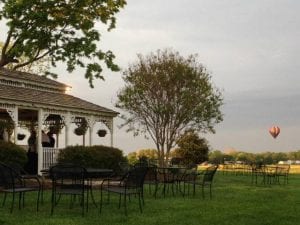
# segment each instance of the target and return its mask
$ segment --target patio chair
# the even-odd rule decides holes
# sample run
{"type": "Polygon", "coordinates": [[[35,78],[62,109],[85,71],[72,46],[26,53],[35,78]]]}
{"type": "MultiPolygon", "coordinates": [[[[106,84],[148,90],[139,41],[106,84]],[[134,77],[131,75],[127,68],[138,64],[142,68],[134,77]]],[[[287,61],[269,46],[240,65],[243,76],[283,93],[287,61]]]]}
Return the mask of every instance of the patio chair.
{"type": "Polygon", "coordinates": [[[185,194],[185,185],[193,185],[193,195],[195,195],[196,185],[201,186],[202,190],[202,197],[204,200],[205,196],[204,188],[209,186],[210,194],[210,198],[212,198],[212,185],[214,176],[218,168],[218,165],[212,165],[214,166],[209,166],[205,171],[201,172],[195,170],[190,173],[186,174],[185,178],[183,179],[184,185],[184,196],[185,194]]]}
{"type": "Polygon", "coordinates": [[[157,171],[158,175],[158,183],[161,184],[162,184],[162,193],[165,198],[167,192],[168,194],[169,190],[170,189],[171,189],[173,197],[175,194],[175,188],[177,188],[177,184],[178,184],[177,180],[178,174],[180,169],[176,167],[158,167],[157,171]]]}
{"type": "Polygon", "coordinates": [[[19,200],[19,209],[25,205],[25,193],[30,192],[37,192],[37,212],[39,208],[40,193],[41,191],[41,184],[39,180],[36,181],[38,181],[38,185],[31,186],[27,184],[26,183],[24,178],[16,171],[11,167],[3,163],[0,163],[0,192],[4,192],[4,197],[2,205],[4,206],[5,202],[6,202],[7,194],[12,194],[12,201],[10,210],[11,214],[13,211],[15,200],[16,194],[18,194],[19,200]]]}
{"type": "Polygon", "coordinates": [[[154,196],[156,199],[156,195],[158,188],[159,181],[158,179],[158,175],[157,166],[155,165],[149,165],[148,168],[147,173],[146,173],[144,181],[144,185],[146,185],[148,184],[149,193],[151,194],[151,188],[154,184],[154,196]]]}
{"type": "Polygon", "coordinates": [[[109,199],[109,195],[110,193],[114,193],[119,194],[119,207],[120,209],[122,196],[124,197],[124,203],[125,215],[127,215],[127,196],[128,198],[133,195],[138,196],[139,206],[141,214],[142,212],[143,190],[144,179],[147,172],[147,167],[133,167],[121,180],[104,179],[101,185],[101,193],[100,210],[100,214],[102,210],[103,198],[103,191],[106,191],[108,194],[108,201],[109,199]]]}
{"type": "Polygon", "coordinates": [[[24,180],[25,184],[30,183],[30,186],[33,187],[40,188],[41,193],[40,194],[41,198],[41,202],[43,205],[43,198],[44,186],[44,182],[43,177],[37,174],[29,174],[20,164],[16,163],[8,163],[10,164],[6,164],[10,167],[24,180]]]}
{"type": "Polygon", "coordinates": [[[49,175],[52,181],[52,187],[51,210],[51,215],[53,215],[54,208],[58,203],[62,195],[66,195],[71,196],[71,207],[76,199],[76,196],[80,197],[80,204],[82,208],[82,216],[84,213],[85,203],[88,210],[88,192],[85,200],[85,190],[89,188],[85,184],[85,179],[86,169],[80,166],[67,164],[68,165],[58,164],[59,165],[52,166],[49,171],[49,175]],[[85,202],[86,199],[86,204],[85,202]]]}

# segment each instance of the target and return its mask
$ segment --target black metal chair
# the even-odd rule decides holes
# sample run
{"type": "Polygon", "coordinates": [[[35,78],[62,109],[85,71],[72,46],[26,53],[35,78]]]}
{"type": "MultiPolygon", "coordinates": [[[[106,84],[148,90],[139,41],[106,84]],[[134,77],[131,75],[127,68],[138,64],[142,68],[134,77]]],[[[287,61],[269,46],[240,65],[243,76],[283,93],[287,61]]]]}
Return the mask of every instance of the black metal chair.
{"type": "Polygon", "coordinates": [[[158,178],[158,170],[156,165],[149,165],[148,168],[147,172],[145,176],[144,183],[144,185],[146,185],[148,184],[149,193],[151,194],[151,188],[154,184],[154,196],[156,199],[156,196],[158,188],[159,181],[158,178]]]}
{"type": "Polygon", "coordinates": [[[8,163],[10,164],[6,164],[10,167],[24,180],[26,186],[26,183],[30,183],[30,187],[34,187],[42,189],[41,190],[40,196],[41,198],[41,202],[43,205],[43,198],[44,186],[44,182],[43,177],[37,174],[29,174],[20,164],[16,163],[8,163]]]}
{"type": "Polygon", "coordinates": [[[39,208],[39,204],[41,189],[41,184],[39,180],[37,178],[37,185],[31,186],[26,183],[25,180],[20,173],[13,168],[3,163],[0,163],[0,192],[4,192],[3,207],[6,201],[7,195],[8,194],[12,194],[12,202],[10,211],[12,214],[13,210],[15,201],[15,195],[18,194],[19,196],[19,209],[25,205],[25,193],[30,192],[36,192],[38,193],[37,198],[37,212],[39,208]]]}
{"type": "Polygon", "coordinates": [[[106,191],[108,194],[108,201],[109,199],[109,193],[114,193],[119,194],[119,209],[121,205],[122,194],[124,198],[124,201],[125,215],[127,215],[127,197],[129,197],[132,195],[138,196],[139,203],[139,207],[142,214],[142,209],[143,193],[143,189],[144,179],[147,172],[148,167],[133,167],[122,179],[118,180],[108,179],[104,179],[101,185],[101,193],[100,210],[100,214],[102,210],[103,198],[103,191],[106,191]]]}
{"type": "Polygon", "coordinates": [[[205,171],[201,172],[200,172],[196,170],[190,173],[186,174],[183,180],[184,184],[184,196],[185,194],[185,185],[193,185],[193,195],[195,195],[195,190],[197,185],[202,187],[202,197],[205,198],[204,188],[207,187],[209,187],[210,191],[210,198],[212,198],[212,185],[214,176],[218,168],[218,165],[212,165],[214,166],[209,166],[205,171]]]}
{"type": "Polygon", "coordinates": [[[51,167],[49,171],[49,175],[52,181],[52,190],[51,211],[51,215],[53,214],[54,208],[58,203],[62,195],[66,195],[71,196],[71,207],[76,199],[76,195],[80,197],[80,204],[82,208],[82,215],[84,215],[85,203],[88,208],[88,193],[85,200],[85,191],[88,187],[85,184],[85,179],[86,169],[80,166],[67,164],[68,165],[59,164],[51,167]],[[85,202],[86,199],[86,204],[85,202]]]}

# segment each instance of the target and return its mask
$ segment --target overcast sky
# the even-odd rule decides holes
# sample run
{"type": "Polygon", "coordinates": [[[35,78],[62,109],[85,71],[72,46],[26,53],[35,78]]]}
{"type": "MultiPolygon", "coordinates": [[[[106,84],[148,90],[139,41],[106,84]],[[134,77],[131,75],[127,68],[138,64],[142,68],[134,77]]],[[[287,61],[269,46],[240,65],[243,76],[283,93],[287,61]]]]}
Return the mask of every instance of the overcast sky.
{"type": "MultiPolygon", "coordinates": [[[[300,43],[300,0],[294,0],[150,0],[128,0],[128,4],[117,16],[117,28],[109,32],[104,32],[99,46],[105,50],[111,49],[117,57],[117,62],[122,68],[126,68],[128,64],[135,61],[137,53],[146,54],[157,49],[172,48],[185,56],[196,53],[199,55],[199,61],[204,64],[211,73],[215,85],[223,91],[225,104],[222,110],[224,114],[224,121],[216,127],[216,134],[205,135],[213,149],[225,151],[232,148],[238,150],[253,152],[268,151],[290,151],[300,149],[300,108],[299,103],[300,91],[300,43]],[[281,126],[281,134],[274,140],[267,131],[273,125],[281,126]]],[[[73,87],[71,94],[84,99],[115,110],[114,105],[117,93],[123,85],[120,73],[105,72],[106,81],[95,81],[95,89],[90,89],[87,82],[83,77],[83,71],[77,70],[71,75],[64,71],[64,67],[59,66],[58,70],[60,74],[58,81],[67,83],[73,87]]],[[[115,146],[127,152],[154,147],[152,142],[141,137],[136,138],[115,126],[115,146]]],[[[117,118],[116,125],[121,122],[117,118]]],[[[100,29],[105,30],[101,24],[100,29]]]]}

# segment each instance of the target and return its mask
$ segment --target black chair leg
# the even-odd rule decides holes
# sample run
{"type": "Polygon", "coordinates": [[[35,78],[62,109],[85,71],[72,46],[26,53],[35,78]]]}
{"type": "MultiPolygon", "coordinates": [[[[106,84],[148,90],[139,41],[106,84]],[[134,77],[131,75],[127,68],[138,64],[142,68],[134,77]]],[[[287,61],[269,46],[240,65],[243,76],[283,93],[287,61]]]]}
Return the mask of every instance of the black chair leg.
{"type": "Polygon", "coordinates": [[[103,201],[102,203],[103,199],[102,201],[103,196],[103,192],[101,187],[100,194],[100,198],[101,196],[100,201],[99,213],[103,212],[102,211],[102,205],[103,201]]]}
{"type": "Polygon", "coordinates": [[[85,203],[84,194],[83,192],[82,199],[82,216],[84,216],[85,207],[85,203]]]}
{"type": "MultiPolygon", "coordinates": [[[[88,205],[89,199],[89,191],[87,191],[86,202],[86,212],[88,212],[88,209],[89,205],[88,207],[89,203],[88,205]]],[[[92,199],[95,203],[94,197],[92,197],[92,199]]],[[[92,196],[92,193],[91,194],[92,196]]],[[[83,193],[83,195],[84,195],[84,194],[83,193]]],[[[97,206],[97,205],[96,204],[96,206],[97,206]]]]}
{"type": "Polygon", "coordinates": [[[19,211],[21,209],[22,199],[22,192],[19,192],[19,202],[18,200],[19,206],[19,211]]]}
{"type": "Polygon", "coordinates": [[[15,193],[13,193],[12,202],[10,212],[11,214],[13,211],[14,204],[15,198],[15,193]]]}
{"type": "Polygon", "coordinates": [[[158,188],[158,184],[156,182],[155,187],[154,196],[156,199],[156,196],[158,188]]]}
{"type": "Polygon", "coordinates": [[[119,210],[121,206],[121,199],[122,195],[120,193],[119,196],[119,210]]]}
{"type": "MultiPolygon", "coordinates": [[[[38,198],[37,198],[37,211],[39,211],[40,194],[41,195],[41,190],[40,189],[38,190],[38,198]]],[[[43,203],[43,199],[42,199],[42,203],[43,203]]],[[[43,197],[42,197],[43,198],[43,197]]]]}
{"type": "Polygon", "coordinates": [[[196,186],[195,182],[193,185],[193,196],[195,196],[196,186]]]}
{"type": "Polygon", "coordinates": [[[55,194],[53,190],[52,192],[51,206],[51,215],[53,215],[54,207],[54,206],[56,203],[56,196],[55,198],[56,192],[55,194]]]}
{"type": "Polygon", "coordinates": [[[139,202],[140,212],[142,213],[143,212],[142,209],[141,198],[141,194],[139,192],[139,202]]]}
{"type": "Polygon", "coordinates": [[[24,209],[25,205],[25,192],[23,192],[22,195],[22,206],[24,209]]]}
{"type": "Polygon", "coordinates": [[[144,198],[144,189],[143,187],[141,191],[142,201],[143,205],[145,205],[144,198]]]}
{"type": "Polygon", "coordinates": [[[4,193],[4,199],[3,197],[2,207],[4,207],[6,201],[7,193],[4,193]]]}
{"type": "Polygon", "coordinates": [[[126,197],[127,197],[125,193],[124,195],[124,202],[125,214],[127,217],[127,210],[126,197]]]}

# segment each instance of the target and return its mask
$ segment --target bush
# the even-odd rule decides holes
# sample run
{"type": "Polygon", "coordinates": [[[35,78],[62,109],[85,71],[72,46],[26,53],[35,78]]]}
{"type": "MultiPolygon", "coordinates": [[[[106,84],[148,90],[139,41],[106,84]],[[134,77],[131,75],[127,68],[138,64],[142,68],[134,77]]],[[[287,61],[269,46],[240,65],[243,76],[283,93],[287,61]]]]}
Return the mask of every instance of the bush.
{"type": "Polygon", "coordinates": [[[26,164],[27,160],[27,158],[26,151],[19,146],[13,143],[2,141],[0,141],[0,162],[2,162],[6,164],[17,164],[21,166],[23,166],[26,164]]]}
{"type": "Polygon", "coordinates": [[[82,146],[76,145],[78,146],[70,146],[61,151],[58,156],[58,163],[71,163],[81,165],[85,167],[98,168],[107,168],[115,170],[115,171],[119,169],[119,162],[123,162],[126,161],[125,157],[123,156],[123,152],[119,149],[111,147],[105,146],[82,146]]]}
{"type": "Polygon", "coordinates": [[[209,148],[207,140],[199,137],[197,132],[194,130],[186,130],[184,134],[180,136],[180,137],[176,142],[179,148],[175,149],[175,154],[177,157],[182,159],[181,162],[185,165],[195,164],[199,164],[208,160],[208,156],[209,148]]]}

